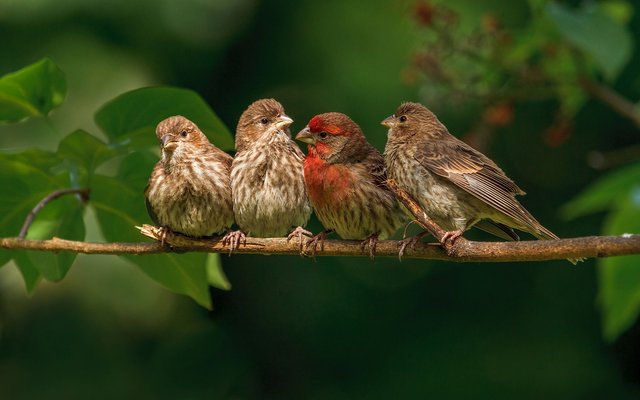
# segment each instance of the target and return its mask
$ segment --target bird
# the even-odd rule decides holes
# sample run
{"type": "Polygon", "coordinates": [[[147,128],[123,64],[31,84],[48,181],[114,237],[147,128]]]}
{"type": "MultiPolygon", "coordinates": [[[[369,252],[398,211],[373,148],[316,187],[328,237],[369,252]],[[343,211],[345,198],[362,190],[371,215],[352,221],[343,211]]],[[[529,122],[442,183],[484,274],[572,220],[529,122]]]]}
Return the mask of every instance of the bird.
{"type": "Polygon", "coordinates": [[[154,166],[144,193],[148,212],[152,220],[163,228],[162,235],[163,244],[168,232],[180,233],[192,237],[200,237],[223,233],[229,229],[234,223],[230,182],[230,174],[232,157],[211,143],[195,123],[180,115],[165,118],[157,125],[156,134],[161,146],[161,158],[154,166]]]}
{"type": "Polygon", "coordinates": [[[394,114],[383,120],[382,124],[388,128],[388,137],[384,153],[385,161],[390,179],[395,180],[398,186],[414,197],[425,213],[446,232],[441,242],[453,244],[464,232],[479,223],[478,227],[502,238],[510,240],[520,240],[514,229],[529,233],[541,240],[556,240],[560,238],[543,226],[517,201],[516,196],[526,194],[491,159],[449,133],[447,129],[430,110],[420,103],[405,102],[398,107],[394,114]]]}
{"type": "Polygon", "coordinates": [[[312,236],[311,232],[303,229],[310,217],[312,210],[304,184],[303,167],[304,154],[290,136],[289,126],[294,122],[286,113],[282,105],[274,98],[256,100],[243,112],[238,121],[235,140],[236,152],[231,169],[231,183],[234,215],[239,230],[232,232],[226,241],[233,250],[242,243],[246,244],[246,235],[261,237],[281,237],[287,235],[288,241],[297,236],[302,249],[303,236],[312,236]]]}
{"type": "Polygon", "coordinates": [[[316,214],[325,230],[308,242],[314,255],[319,241],[322,247],[325,236],[334,230],[341,238],[351,240],[362,240],[362,250],[368,245],[370,258],[374,257],[377,239],[391,236],[408,219],[406,214],[393,194],[385,185],[386,173],[383,157],[366,139],[361,129],[353,120],[343,113],[331,112],[313,116],[306,127],[297,134],[296,139],[308,144],[308,153],[304,161],[304,175],[307,191],[316,214]]]}

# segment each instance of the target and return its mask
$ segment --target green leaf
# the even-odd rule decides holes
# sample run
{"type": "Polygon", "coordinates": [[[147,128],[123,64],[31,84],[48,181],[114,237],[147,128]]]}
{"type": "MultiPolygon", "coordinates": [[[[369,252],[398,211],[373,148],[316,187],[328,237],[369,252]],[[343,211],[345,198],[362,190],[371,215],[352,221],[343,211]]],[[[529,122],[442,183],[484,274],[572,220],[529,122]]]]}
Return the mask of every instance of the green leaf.
{"type": "MultiPolygon", "coordinates": [[[[605,258],[599,262],[599,299],[603,314],[603,330],[606,340],[612,341],[633,324],[637,318],[640,311],[640,266],[640,255],[605,258]]],[[[638,185],[610,216],[605,227],[604,234],[615,235],[626,233],[640,233],[640,189],[638,185]]]]}
{"type": "Polygon", "coordinates": [[[107,103],[96,113],[95,118],[97,124],[109,138],[111,142],[126,143],[136,149],[157,144],[155,129],[158,123],[169,116],[182,115],[196,123],[215,145],[224,150],[233,149],[234,144],[233,139],[228,129],[208,105],[197,93],[190,90],[170,87],[152,87],[134,90],[121,95],[107,103]]]}
{"type": "Polygon", "coordinates": [[[52,109],[62,104],[66,94],[66,83],[64,73],[49,59],[45,58],[31,65],[4,76],[0,78],[0,121],[13,122],[29,117],[49,114],[52,109]]]}
{"type": "Polygon", "coordinates": [[[91,176],[96,168],[112,158],[124,153],[124,149],[120,147],[108,145],[96,137],[83,130],[76,130],[65,137],[59,144],[57,154],[59,158],[73,163],[83,168],[87,175],[91,176]]]}
{"type": "Polygon", "coordinates": [[[30,259],[26,251],[16,251],[13,258],[18,269],[23,277],[25,284],[25,288],[26,292],[30,294],[34,291],[42,277],[41,273],[39,271],[30,259]]]}
{"type": "Polygon", "coordinates": [[[220,254],[209,253],[206,261],[206,265],[207,279],[209,284],[220,289],[227,290],[231,290],[231,285],[226,276],[222,267],[220,260],[220,254]]]}
{"type": "MultiPolygon", "coordinates": [[[[148,221],[141,183],[141,179],[131,181],[99,175],[95,175],[91,203],[95,210],[101,231],[106,239],[113,242],[140,242],[143,238],[134,227],[148,221]],[[132,188],[129,184],[137,185],[132,188]]],[[[207,254],[203,253],[175,254],[170,253],[155,255],[131,256],[124,257],[136,265],[146,274],[153,279],[174,292],[191,296],[198,304],[211,309],[211,301],[207,283],[206,262],[207,254]]],[[[130,161],[137,159],[145,160],[144,153],[135,153],[122,163],[129,168],[134,164],[130,161]]],[[[147,178],[152,166],[138,164],[136,171],[143,170],[147,178]]],[[[121,173],[123,177],[135,169],[128,169],[121,173]]]]}
{"type": "MultiPolygon", "coordinates": [[[[45,206],[30,228],[26,238],[33,239],[49,239],[53,237],[58,237],[70,240],[84,241],[85,235],[85,229],[83,217],[83,206],[75,196],[69,195],[52,202],[45,206]]],[[[33,251],[27,253],[27,257],[45,279],[52,281],[58,281],[64,278],[75,260],[77,253],[73,252],[62,252],[58,253],[33,251]]]]}
{"type": "MultiPolygon", "coordinates": [[[[21,153],[0,155],[0,185],[4,191],[0,203],[0,236],[17,236],[26,216],[37,203],[52,192],[69,184],[65,176],[55,176],[49,173],[48,169],[57,162],[57,158],[52,152],[34,152],[43,158],[39,160],[28,160],[35,153],[28,150],[21,153]]],[[[55,236],[78,240],[84,240],[84,223],[82,217],[82,207],[73,196],[65,196],[48,204],[40,211],[28,232],[28,238],[41,239],[48,239],[55,236]]],[[[67,273],[75,258],[75,253],[15,252],[3,252],[0,259],[3,263],[7,261],[9,256],[14,258],[18,267],[23,275],[28,291],[32,291],[42,274],[49,280],[59,280],[67,273]]]]}
{"type": "Polygon", "coordinates": [[[640,172],[640,162],[633,165],[621,168],[601,178],[592,184],[574,199],[562,207],[561,214],[568,219],[573,219],[580,216],[604,210],[623,196],[626,196],[632,186],[639,182],[640,172]]]}
{"type": "Polygon", "coordinates": [[[554,23],[559,32],[563,35],[565,39],[587,54],[592,58],[609,81],[614,80],[629,60],[633,49],[633,42],[632,37],[628,29],[614,20],[597,6],[586,4],[580,9],[574,10],[555,2],[549,2],[545,9],[547,14],[554,23]]]}

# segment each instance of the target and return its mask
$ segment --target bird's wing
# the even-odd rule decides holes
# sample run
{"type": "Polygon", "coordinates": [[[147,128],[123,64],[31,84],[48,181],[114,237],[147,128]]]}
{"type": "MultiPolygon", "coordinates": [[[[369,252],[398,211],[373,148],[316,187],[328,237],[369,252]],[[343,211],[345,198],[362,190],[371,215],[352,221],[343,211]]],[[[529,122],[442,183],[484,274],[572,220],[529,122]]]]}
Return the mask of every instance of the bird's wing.
{"type": "Polygon", "coordinates": [[[386,187],[385,183],[387,179],[387,173],[384,161],[384,159],[380,153],[372,147],[372,150],[368,154],[367,158],[364,163],[367,167],[367,171],[372,178],[374,183],[378,186],[382,186],[386,187]]]}
{"type": "Polygon", "coordinates": [[[145,195],[145,203],[148,214],[153,222],[155,223],[153,224],[159,225],[157,215],[153,209],[150,202],[149,202],[147,194],[149,189],[149,185],[147,185],[144,191],[145,195]]]}
{"type": "Polygon", "coordinates": [[[517,194],[525,194],[495,163],[479,152],[458,139],[423,143],[416,153],[415,157],[420,164],[429,171],[447,179],[459,187],[490,206],[522,224],[531,226],[537,229],[541,226],[530,213],[523,208],[515,198],[517,194]]]}

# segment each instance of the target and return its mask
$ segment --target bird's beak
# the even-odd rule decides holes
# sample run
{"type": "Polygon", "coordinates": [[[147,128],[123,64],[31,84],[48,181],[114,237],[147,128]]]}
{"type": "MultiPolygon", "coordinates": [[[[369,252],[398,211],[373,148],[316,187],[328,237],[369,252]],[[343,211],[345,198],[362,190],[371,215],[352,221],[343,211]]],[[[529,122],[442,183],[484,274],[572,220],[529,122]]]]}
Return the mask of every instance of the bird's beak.
{"type": "Polygon", "coordinates": [[[293,121],[290,117],[285,114],[280,114],[282,115],[279,115],[276,121],[275,125],[279,130],[284,129],[285,129],[290,126],[293,122],[293,121]]]}
{"type": "Polygon", "coordinates": [[[177,147],[177,142],[173,141],[171,135],[164,135],[161,137],[161,141],[162,149],[169,151],[171,151],[177,147]]]}
{"type": "Polygon", "coordinates": [[[313,135],[310,131],[308,126],[307,126],[296,135],[295,139],[309,144],[313,144],[315,143],[315,139],[313,135]]]}
{"type": "Polygon", "coordinates": [[[393,128],[391,127],[395,126],[395,115],[391,115],[383,120],[382,122],[381,120],[381,124],[389,128],[393,128]]]}

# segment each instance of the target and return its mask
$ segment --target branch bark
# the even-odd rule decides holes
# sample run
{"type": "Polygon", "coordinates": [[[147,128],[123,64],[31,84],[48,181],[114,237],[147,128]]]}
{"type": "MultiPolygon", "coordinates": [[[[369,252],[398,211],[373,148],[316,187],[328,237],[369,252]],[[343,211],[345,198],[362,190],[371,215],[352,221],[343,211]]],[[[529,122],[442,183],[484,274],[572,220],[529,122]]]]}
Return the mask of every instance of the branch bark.
{"type": "MultiPolygon", "coordinates": [[[[538,261],[585,257],[601,257],[640,254],[640,235],[598,236],[547,241],[493,242],[456,241],[455,254],[449,255],[439,244],[429,243],[420,243],[413,249],[407,249],[403,258],[442,260],[458,262],[489,262],[538,261]]],[[[167,247],[157,242],[131,243],[102,243],[73,241],[57,238],[46,240],[32,240],[17,238],[0,238],[0,248],[11,250],[31,250],[55,252],[65,251],[88,254],[136,255],[166,253],[177,251],[190,251],[227,253],[229,249],[221,244],[222,237],[196,239],[174,234],[168,234],[166,239],[167,247]]],[[[299,244],[294,240],[288,242],[286,238],[256,238],[248,237],[246,246],[242,245],[234,254],[266,254],[299,255],[299,244]]],[[[368,253],[361,250],[359,241],[336,240],[326,240],[323,252],[319,250],[315,256],[354,256],[369,257],[368,253]]],[[[378,241],[376,256],[381,257],[398,257],[398,242],[391,240],[378,241]]],[[[157,240],[160,227],[144,226],[147,230],[145,234],[157,240]]]]}
{"type": "MultiPolygon", "coordinates": [[[[481,242],[469,241],[462,237],[458,238],[452,246],[444,247],[438,243],[419,243],[413,248],[406,248],[404,258],[442,260],[458,262],[498,262],[555,260],[586,257],[601,257],[640,254],[640,235],[626,234],[621,236],[596,236],[568,239],[542,241],[498,242],[481,242]]],[[[57,252],[64,251],[88,254],[137,255],[192,251],[199,252],[228,253],[229,247],[222,244],[222,237],[192,238],[170,232],[164,237],[165,245],[160,244],[163,233],[162,228],[149,225],[138,227],[141,234],[154,240],[154,242],[129,243],[103,243],[72,241],[54,237],[49,240],[30,240],[18,237],[10,238],[0,238],[0,247],[9,250],[26,250],[57,252]]],[[[261,254],[300,255],[299,243],[295,240],[289,241],[285,238],[260,238],[249,237],[233,254],[261,254]]],[[[414,215],[418,223],[440,241],[446,232],[432,221],[409,194],[398,187],[394,181],[388,180],[387,185],[414,215]]],[[[318,250],[315,256],[353,256],[368,257],[370,253],[362,250],[360,241],[340,240],[325,240],[323,250],[318,250]]],[[[376,257],[398,257],[398,241],[394,240],[382,240],[377,243],[376,257]]]]}

